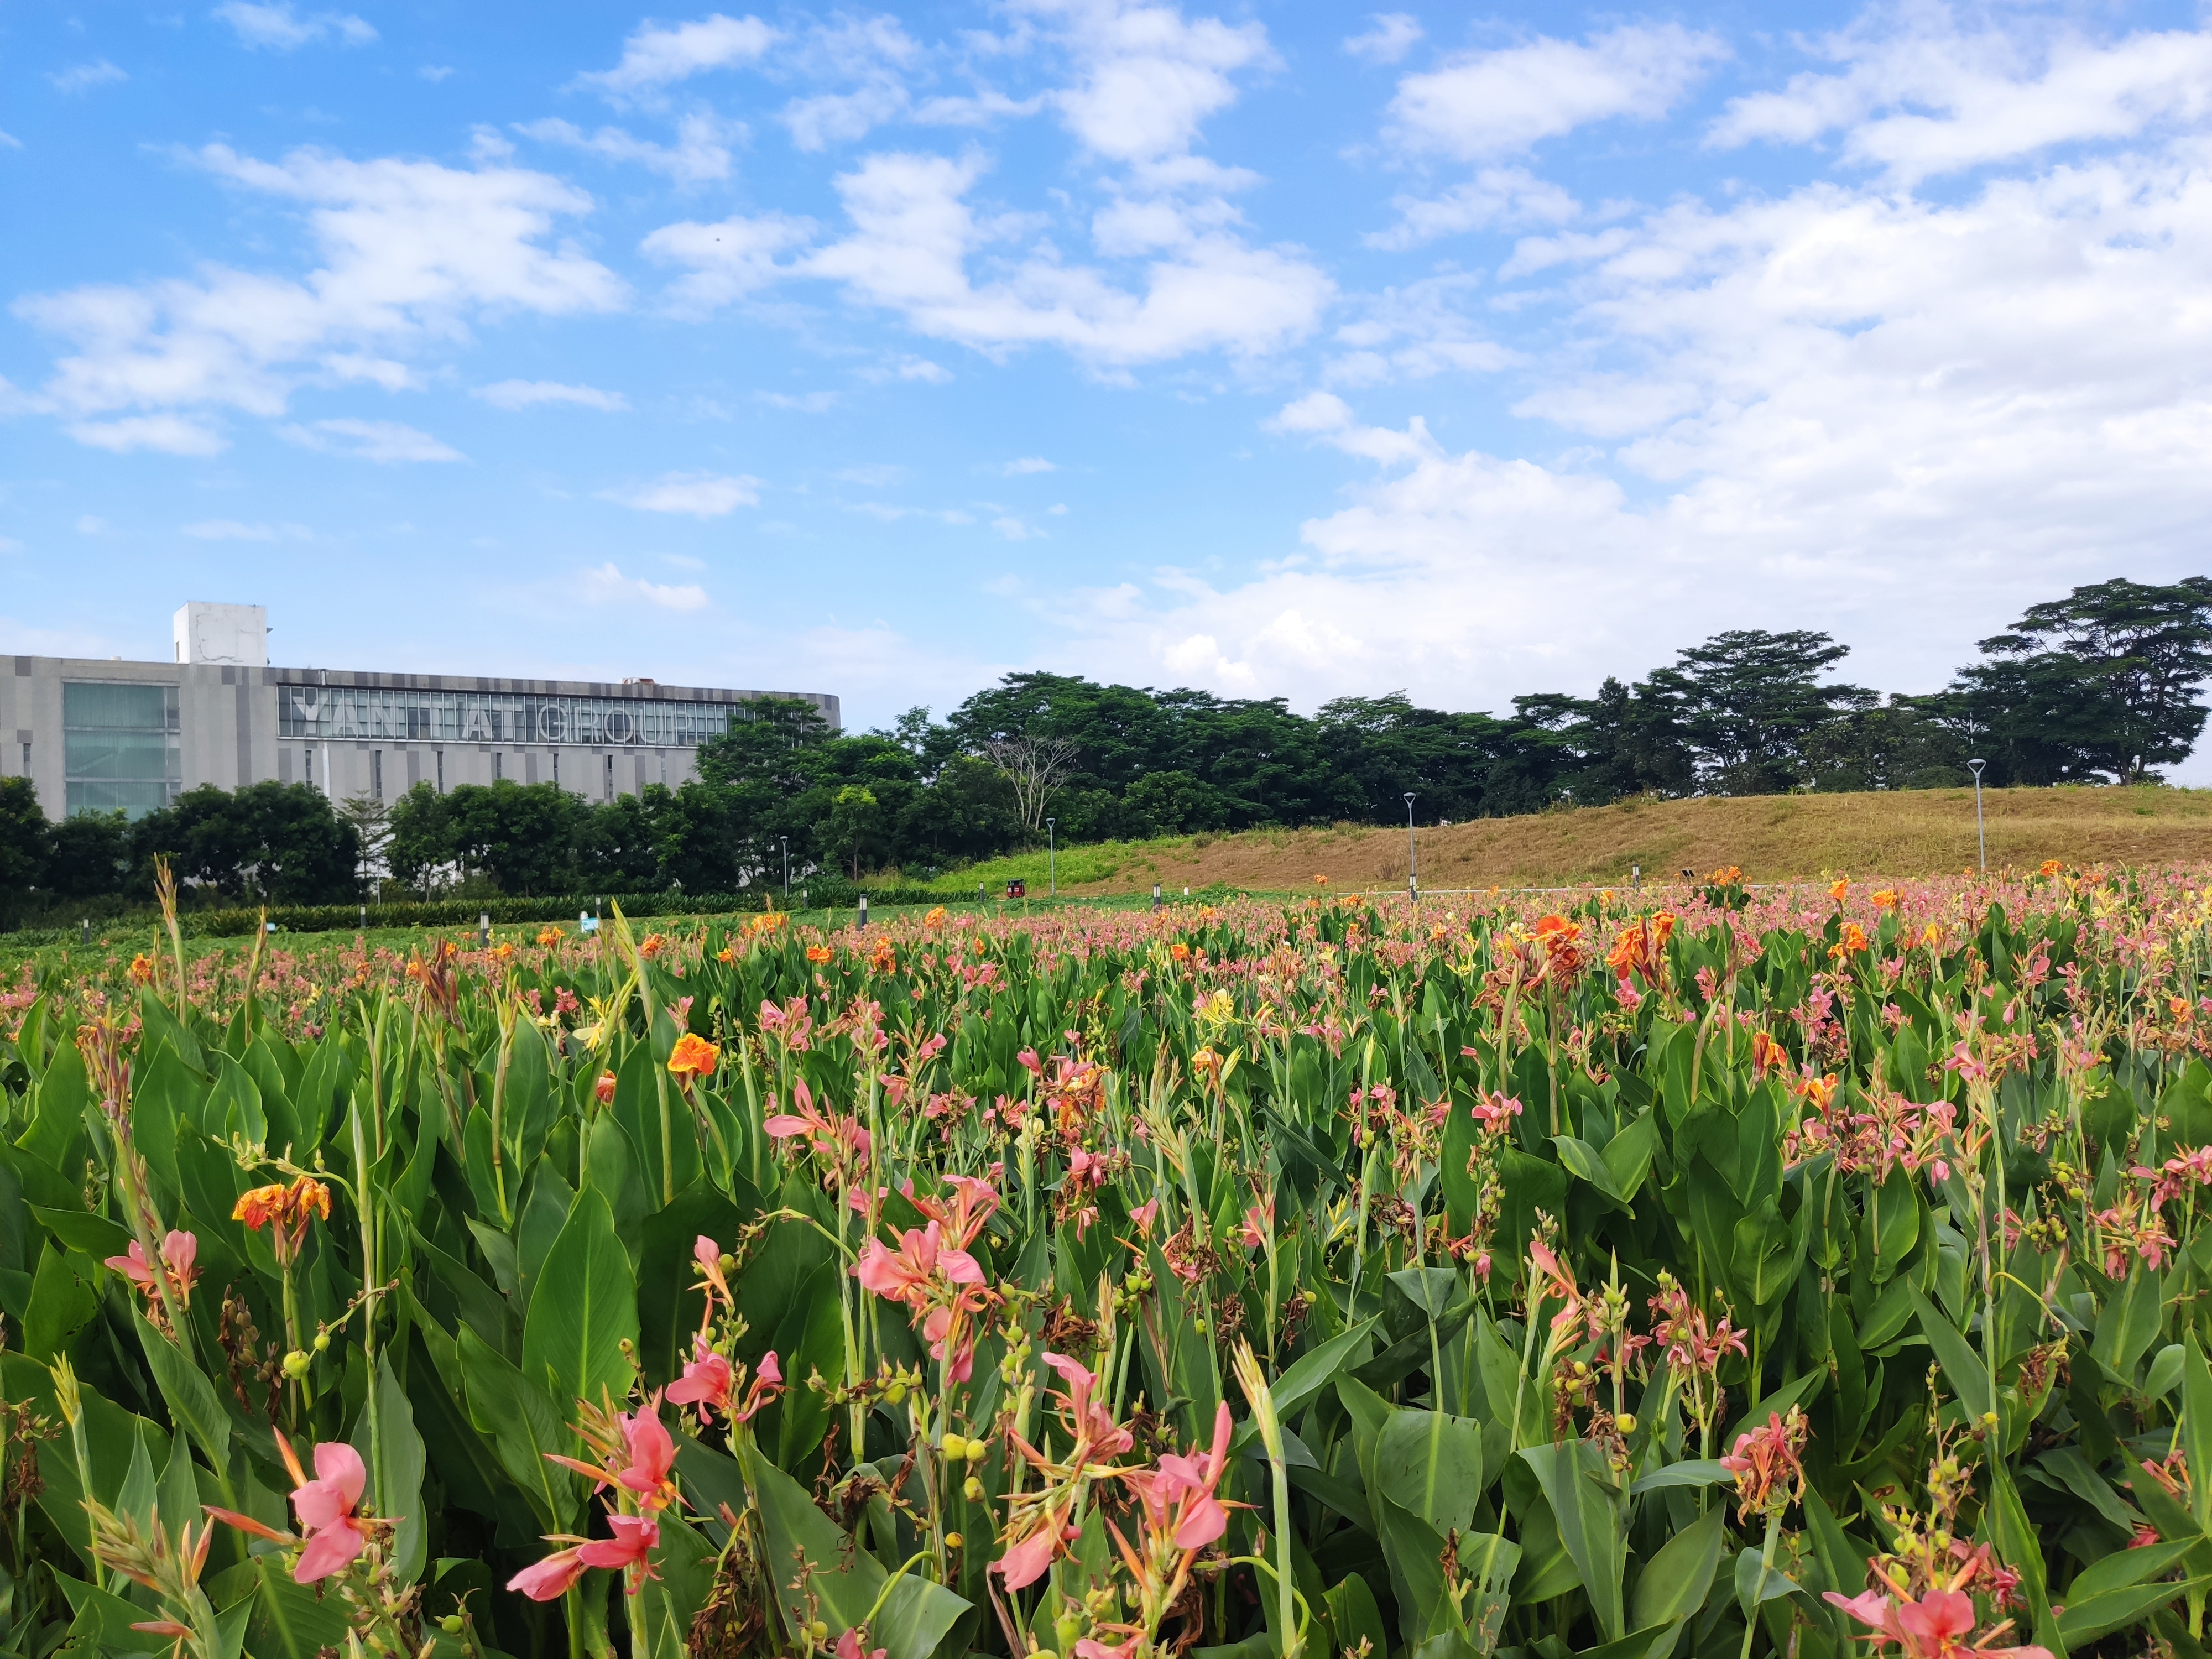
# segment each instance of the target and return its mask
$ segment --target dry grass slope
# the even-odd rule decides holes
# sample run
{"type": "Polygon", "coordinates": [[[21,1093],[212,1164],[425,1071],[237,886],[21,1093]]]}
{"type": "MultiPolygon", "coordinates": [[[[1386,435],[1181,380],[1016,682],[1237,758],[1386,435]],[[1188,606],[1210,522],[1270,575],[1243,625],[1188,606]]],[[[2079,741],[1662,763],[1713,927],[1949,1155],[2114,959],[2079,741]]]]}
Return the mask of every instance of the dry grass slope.
{"type": "MultiPolygon", "coordinates": [[[[1419,833],[1420,875],[1425,890],[1626,883],[1635,864],[1650,881],[1735,864],[1754,882],[1810,878],[1830,872],[1901,878],[1960,871],[1976,860],[1974,805],[1971,789],[1889,793],[1647,801],[1426,828],[1419,833]]],[[[1990,864],[2026,866],[2049,859],[2165,865],[2212,863],[2212,790],[2070,789],[1986,791],[1990,864]]],[[[1339,828],[1181,838],[1132,847],[1109,877],[1079,884],[1062,878],[1063,892],[1104,894],[1223,883],[1250,890],[1309,889],[1318,873],[1337,890],[1403,886],[1407,872],[1405,831],[1342,825],[1339,828]]],[[[1006,862],[1037,880],[1044,863],[1041,855],[1006,862]]]]}

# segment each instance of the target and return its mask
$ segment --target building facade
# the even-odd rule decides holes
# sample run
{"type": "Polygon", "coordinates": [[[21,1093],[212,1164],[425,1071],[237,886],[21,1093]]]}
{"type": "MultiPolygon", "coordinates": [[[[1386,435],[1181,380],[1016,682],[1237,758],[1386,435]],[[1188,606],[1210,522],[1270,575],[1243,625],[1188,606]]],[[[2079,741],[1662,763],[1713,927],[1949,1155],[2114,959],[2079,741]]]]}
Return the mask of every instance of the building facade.
{"type": "Polygon", "coordinates": [[[444,791],[463,784],[553,782],[592,801],[693,779],[697,744],[747,718],[746,704],[767,697],[811,702],[833,728],[840,723],[840,699],[831,694],[662,686],[647,678],[611,684],[276,667],[267,664],[265,612],[260,606],[191,604],[176,613],[172,663],[16,656],[0,663],[0,775],[29,776],[49,817],[120,809],[135,819],[204,783],[230,789],[267,780],[310,784],[340,799],[359,794],[387,800],[420,782],[444,791]]]}

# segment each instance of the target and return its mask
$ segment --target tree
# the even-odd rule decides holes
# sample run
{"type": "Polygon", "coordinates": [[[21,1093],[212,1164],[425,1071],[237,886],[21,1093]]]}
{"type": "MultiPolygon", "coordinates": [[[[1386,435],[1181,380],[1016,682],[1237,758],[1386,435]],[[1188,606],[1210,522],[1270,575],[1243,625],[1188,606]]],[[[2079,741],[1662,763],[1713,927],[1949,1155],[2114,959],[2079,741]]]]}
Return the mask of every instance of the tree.
{"type": "Polygon", "coordinates": [[[1045,808],[1053,795],[1073,773],[1078,753],[1075,744],[1066,739],[1019,734],[986,739],[981,751],[1008,781],[1015,793],[1018,816],[1032,836],[1042,831],[1045,808]]]}
{"type": "Polygon", "coordinates": [[[567,893],[574,886],[576,830],[585,809],[577,798],[552,782],[527,785],[501,779],[489,786],[461,785],[442,797],[447,835],[453,858],[464,870],[482,871],[505,895],[528,896],[567,893]]]}
{"type": "Polygon", "coordinates": [[[362,882],[373,896],[380,881],[391,874],[386,858],[392,839],[391,805],[365,792],[352,796],[337,805],[338,816],[353,828],[359,844],[359,872],[362,882]]]}
{"type": "Polygon", "coordinates": [[[958,756],[947,760],[927,787],[918,791],[900,816],[896,830],[897,855],[902,862],[986,859],[1018,845],[1024,833],[1018,800],[1010,781],[996,768],[979,757],[958,756]]]}
{"type": "Polygon", "coordinates": [[[1978,642],[1984,661],[1961,671],[1945,697],[1947,715],[1989,759],[1995,782],[2040,784],[2102,777],[2130,783],[2151,781],[2154,769],[2185,760],[2203,731],[2209,711],[2197,693],[2212,671],[2212,579],[2199,576],[2169,585],[2145,585],[2122,579],[2075,588],[2066,599],[2033,605],[2011,629],[1978,642]]]}
{"type": "Polygon", "coordinates": [[[131,865],[131,827],[124,812],[76,814],[51,827],[46,889],[58,898],[76,900],[108,896],[122,891],[131,865]]]}
{"type": "Polygon", "coordinates": [[[27,904],[32,890],[46,884],[52,834],[31,780],[21,777],[0,779],[0,909],[15,911],[27,904]]]}
{"type": "Polygon", "coordinates": [[[1805,746],[1811,735],[1846,712],[1873,706],[1876,694],[1858,687],[1820,683],[1818,677],[1848,654],[1850,647],[1818,631],[1729,630],[1680,653],[1676,665],[1650,677],[1655,694],[1674,700],[1702,790],[1737,795],[1781,793],[1798,786],[1807,776],[1805,746]]]}
{"type": "Polygon", "coordinates": [[[817,849],[826,861],[845,865],[854,882],[861,878],[864,864],[872,864],[882,851],[885,815],[874,793],[862,785],[848,784],[838,789],[831,801],[828,813],[817,828],[817,849]]]}

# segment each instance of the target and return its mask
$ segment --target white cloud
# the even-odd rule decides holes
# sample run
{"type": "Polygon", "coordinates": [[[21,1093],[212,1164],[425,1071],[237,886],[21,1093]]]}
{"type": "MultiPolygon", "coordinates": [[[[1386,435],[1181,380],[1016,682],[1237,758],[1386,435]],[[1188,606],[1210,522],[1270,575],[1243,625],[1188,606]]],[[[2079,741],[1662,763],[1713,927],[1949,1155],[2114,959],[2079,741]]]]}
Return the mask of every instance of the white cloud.
{"type": "Polygon", "coordinates": [[[3,131],[0,131],[0,148],[20,149],[23,148],[21,141],[3,131]]]}
{"type": "Polygon", "coordinates": [[[404,463],[462,461],[467,458],[431,434],[398,422],[341,417],[317,420],[310,424],[283,424],[275,429],[286,441],[314,450],[386,465],[404,463]]]}
{"type": "Polygon", "coordinates": [[[589,135],[568,121],[553,117],[515,125],[515,131],[537,140],[576,149],[612,161],[638,163],[683,184],[696,184],[728,178],[733,167],[730,141],[743,138],[743,125],[724,123],[709,112],[693,112],[678,119],[677,143],[666,146],[637,137],[620,127],[603,126],[589,135]]]}
{"type": "Polygon", "coordinates": [[[1404,76],[1391,106],[1388,134],[1404,148],[1474,160],[1514,153],[1590,122],[1626,116],[1650,120],[1666,113],[1728,50],[1717,37],[1672,24],[1620,26],[1577,43],[1543,36],[1516,46],[1462,53],[1437,69],[1404,76]]]}
{"type": "Polygon", "coordinates": [[[474,388],[471,394],[499,409],[514,411],[544,404],[571,405],[611,412],[626,411],[631,406],[623,394],[586,386],[549,381],[509,380],[474,388]]]}
{"type": "Polygon", "coordinates": [[[78,94],[97,86],[126,81],[129,77],[125,71],[105,58],[94,62],[76,65],[63,71],[48,73],[46,78],[59,91],[65,94],[78,94]]]}
{"type": "Polygon", "coordinates": [[[95,515],[82,515],[76,520],[75,528],[81,536],[95,537],[104,534],[110,527],[107,520],[95,515]]]}
{"type": "Polygon", "coordinates": [[[670,472],[652,483],[625,491],[609,492],[607,498],[639,510],[706,518],[725,516],[740,506],[757,506],[761,480],[746,475],[726,475],[702,472],[670,472]]]}
{"type": "Polygon", "coordinates": [[[188,538],[207,541],[245,541],[273,544],[281,540],[311,541],[313,534],[307,526],[293,524],[247,523],[229,520],[211,520],[180,526],[180,533],[188,538]]]}
{"type": "Polygon", "coordinates": [[[869,464],[843,468],[832,475],[838,480],[856,484],[865,488],[882,488],[904,482],[910,475],[910,470],[902,465],[885,464],[869,464]]]}
{"type": "Polygon", "coordinates": [[[1004,514],[993,519],[990,526],[1006,539],[1015,542],[1046,538],[1046,532],[1010,514],[1004,514]]]}
{"type": "Polygon", "coordinates": [[[1315,437],[1347,453],[1386,465],[1408,464],[1435,457],[1441,453],[1419,415],[1413,416],[1406,431],[1358,425],[1348,405],[1334,393],[1318,390],[1291,403],[1263,425],[1271,431],[1315,437]]]}
{"type": "Polygon", "coordinates": [[[1206,118],[1229,106],[1237,95],[1231,72],[1273,63],[1265,29],[1258,22],[1231,26],[1216,18],[1188,19],[1176,8],[1144,0],[1024,0],[1020,9],[1058,25],[1078,63],[1079,83],[1058,93],[1054,98],[1068,126],[1089,149],[1114,161],[1137,161],[1170,155],[1188,147],[1206,118]]]}
{"type": "Polygon", "coordinates": [[[910,102],[905,76],[921,61],[923,52],[892,16],[880,15],[866,18],[842,17],[810,31],[791,53],[793,69],[822,81],[850,84],[847,90],[816,94],[791,100],[778,114],[799,149],[811,152],[855,140],[906,112],[910,102]]]}
{"type": "Polygon", "coordinates": [[[758,59],[778,38],[778,32],[753,15],[736,20],[717,12],[696,21],[671,26],[644,23],[628,38],[621,62],[611,70],[583,74],[577,80],[617,98],[653,91],[703,71],[740,65],[758,59]]]}
{"type": "Polygon", "coordinates": [[[1569,222],[1581,213],[1580,204],[1565,189],[1521,167],[1485,167],[1474,177],[1430,199],[1401,194],[1392,200],[1400,219],[1395,225],[1362,238],[1369,246],[1395,251],[1407,250],[1438,238],[1476,230],[1511,229],[1569,222]]]}
{"type": "Polygon", "coordinates": [[[416,72],[420,78],[435,83],[441,82],[455,72],[453,66],[447,65],[423,64],[419,67],[416,72]]]}
{"type": "MultiPolygon", "coordinates": [[[[136,285],[94,284],[17,300],[15,314],[70,343],[44,390],[48,404],[78,417],[129,409],[176,411],[194,406],[225,406],[262,416],[281,416],[293,386],[337,362],[361,366],[463,337],[468,319],[481,313],[520,311],[556,315],[616,308],[627,296],[620,279],[571,246],[543,246],[557,217],[586,211],[591,198],[546,174],[495,165],[468,170],[393,157],[361,162],[307,149],[268,163],[213,144],[197,157],[216,177],[262,196],[300,204],[322,262],[300,279],[211,264],[190,277],[162,278],[136,285]]],[[[130,434],[157,430],[114,422],[81,441],[178,448],[130,434]]],[[[182,453],[209,453],[220,443],[202,428],[182,453]]]]}
{"type": "Polygon", "coordinates": [[[1474,319],[1483,317],[1484,283],[1480,274],[1449,271],[1355,300],[1359,314],[1334,331],[1336,350],[1324,366],[1324,378],[1333,386],[1357,386],[1425,379],[1448,373],[1494,373],[1522,362],[1522,355],[1490,337],[1474,319]]]}
{"type": "Polygon", "coordinates": [[[678,312],[694,314],[708,313],[766,286],[790,270],[776,264],[776,256],[804,245],[812,235],[811,221],[769,215],[756,218],[736,216],[714,224],[684,221],[656,229],[643,240],[641,252],[660,262],[690,267],[690,272],[670,286],[667,301],[678,312]]]}
{"type": "Polygon", "coordinates": [[[1394,64],[1401,60],[1425,34],[1419,22],[1407,13],[1373,14],[1369,30],[1343,40],[1343,49],[1352,55],[1377,64],[1394,64]]]}
{"type": "Polygon", "coordinates": [[[907,356],[900,361],[895,370],[896,377],[901,380],[919,380],[932,384],[946,384],[955,378],[951,372],[930,360],[907,356]]]}
{"type": "Polygon", "coordinates": [[[1004,476],[1012,477],[1026,476],[1054,472],[1059,470],[1054,464],[1042,457],[1026,457],[1006,462],[1000,470],[1004,476]]]}
{"type": "Polygon", "coordinates": [[[2040,34],[2021,21],[1970,33],[1960,30],[1947,8],[1906,12],[1901,21],[1881,15],[1817,42],[1818,53],[1845,65],[1839,72],[1798,74],[1783,91],[1754,93],[1731,100],[1708,135],[1713,145],[1729,147],[1759,140],[1804,144],[1844,127],[1845,156],[1906,179],[1922,178],[2069,143],[2132,138],[2164,122],[2200,123],[2212,109],[2212,33],[2182,31],[2135,33],[2110,43],[2095,43],[2064,28],[2040,34]]]}
{"type": "Polygon", "coordinates": [[[582,599],[594,605],[641,602],[666,610],[689,613],[708,608],[712,602],[703,587],[696,584],[665,585],[623,575],[617,566],[611,562],[578,572],[578,589],[582,599]]]}
{"type": "Polygon", "coordinates": [[[840,393],[826,389],[799,394],[791,394],[763,390],[755,392],[756,400],[769,406],[802,413],[817,414],[826,413],[839,404],[840,393]]]}
{"type": "Polygon", "coordinates": [[[1329,279],[1296,250],[1255,248],[1225,233],[1200,233],[1145,267],[1141,295],[1112,283],[1097,270],[1037,255],[999,268],[1000,274],[979,286],[968,275],[969,257],[1004,234],[1001,227],[980,220],[963,198],[981,172],[981,160],[890,153],[872,156],[836,181],[853,224],[853,234],[809,255],[802,269],[843,284],[852,298],[900,313],[919,332],[988,349],[1050,343],[1103,364],[1151,362],[1218,348],[1242,355],[1274,349],[1311,331],[1334,289],[1329,279]]]}
{"type": "Polygon", "coordinates": [[[277,0],[273,3],[256,3],[254,0],[228,0],[215,8],[212,15],[230,24],[246,46],[287,52],[327,39],[349,46],[369,44],[380,38],[374,27],[357,15],[331,12],[300,15],[289,0],[277,0]]]}
{"type": "Polygon", "coordinates": [[[102,422],[76,422],[66,427],[70,435],[81,443],[120,453],[143,450],[185,456],[204,457],[220,453],[228,446],[226,439],[202,421],[166,414],[128,417],[102,422]]]}
{"type": "Polygon", "coordinates": [[[25,550],[25,544],[10,538],[0,535],[0,555],[18,553],[25,550]]]}

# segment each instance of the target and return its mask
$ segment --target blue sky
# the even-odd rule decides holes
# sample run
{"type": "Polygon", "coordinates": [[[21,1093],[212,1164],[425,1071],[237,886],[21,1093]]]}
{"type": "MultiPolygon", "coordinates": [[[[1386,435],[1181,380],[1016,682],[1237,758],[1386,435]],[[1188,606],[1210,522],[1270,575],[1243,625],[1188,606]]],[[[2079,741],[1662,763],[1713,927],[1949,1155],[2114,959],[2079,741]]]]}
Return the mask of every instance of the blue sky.
{"type": "Polygon", "coordinates": [[[1844,673],[1884,690],[1929,690],[2025,605],[2089,580],[2201,574],[2212,483],[2212,32],[2180,6],[1717,5],[1651,10],[1135,4],[1113,0],[645,13],[605,5],[229,3],[14,7],[0,13],[0,649],[165,657],[170,611],[187,598],[267,604],[280,662],[834,690],[863,725],[1028,665],[1315,703],[1395,688],[1454,708],[1643,672],[1721,627],[1826,628],[1855,647],[1844,673]]]}

